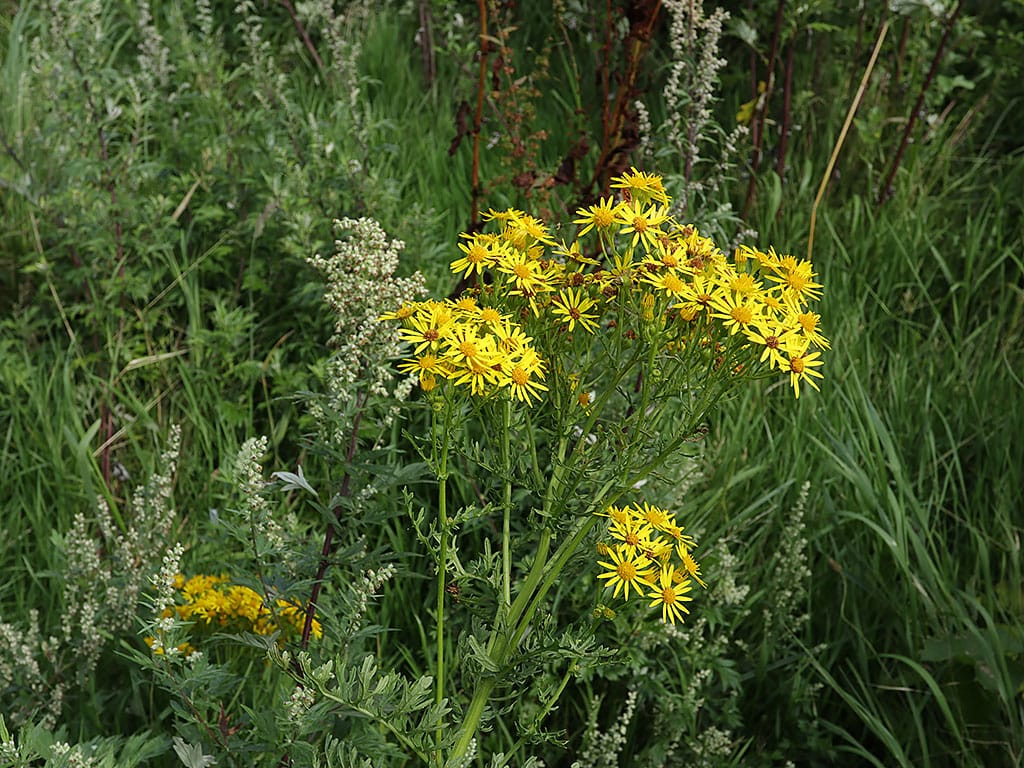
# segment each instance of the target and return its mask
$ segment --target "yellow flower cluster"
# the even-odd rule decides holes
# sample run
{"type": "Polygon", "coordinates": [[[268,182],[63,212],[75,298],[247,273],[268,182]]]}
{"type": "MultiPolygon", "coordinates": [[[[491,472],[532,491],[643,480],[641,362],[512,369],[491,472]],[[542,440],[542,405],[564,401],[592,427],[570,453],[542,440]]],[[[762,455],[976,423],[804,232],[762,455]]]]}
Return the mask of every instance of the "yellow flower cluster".
{"type": "Polygon", "coordinates": [[[700,574],[700,566],[693,556],[694,539],[684,533],[671,512],[643,503],[625,507],[610,506],[604,513],[609,519],[607,532],[611,540],[598,543],[598,555],[608,559],[598,561],[598,565],[606,570],[597,577],[607,581],[606,586],[614,586],[613,598],[621,594],[628,601],[631,589],[639,596],[650,598],[650,607],[660,607],[663,621],[674,624],[676,620],[683,621],[683,613],[689,613],[685,603],[691,601],[692,580],[706,588],[700,574]]]}
{"type": "MultiPolygon", "coordinates": [[[[295,603],[284,599],[275,600],[273,606],[268,606],[260,594],[248,587],[231,583],[227,576],[199,574],[186,579],[183,575],[177,574],[174,586],[180,598],[180,603],[164,612],[163,618],[175,617],[192,625],[193,634],[210,629],[222,632],[250,632],[266,636],[279,632],[283,635],[301,633],[305,619],[305,610],[295,603]]],[[[313,636],[319,638],[323,635],[320,623],[314,619],[311,630],[313,636]]],[[[186,655],[193,649],[187,643],[177,649],[186,655]]],[[[148,645],[153,646],[153,638],[145,638],[148,645]]]]}
{"type": "Polygon", "coordinates": [[[542,221],[519,210],[490,211],[485,218],[500,224],[500,232],[464,234],[451,270],[479,283],[461,302],[424,302],[409,304],[381,318],[404,321],[403,337],[414,346],[414,356],[404,361],[402,369],[419,375],[424,389],[432,389],[441,377],[471,387],[473,394],[490,393],[495,385],[510,387],[513,398],[528,402],[546,389],[543,385],[547,330],[571,336],[578,328],[592,335],[602,327],[628,333],[635,319],[658,326],[666,352],[696,344],[717,354],[735,334],[742,334],[748,365],[787,374],[798,398],[802,382],[818,389],[820,351],[830,347],[809,304],[820,299],[822,287],[810,261],[742,246],[728,259],[713,241],[692,226],[679,224],[669,213],[671,201],[659,176],[634,169],[612,181],[619,198],[609,197],[576,212],[579,231],[572,244],[557,244],[542,221]],[[526,328],[537,336],[542,353],[535,352],[524,333],[521,343],[507,341],[517,327],[507,314],[533,323],[526,328]]]}
{"type": "Polygon", "coordinates": [[[397,319],[404,322],[400,334],[414,349],[414,357],[404,360],[398,367],[402,372],[418,375],[421,387],[426,391],[434,390],[439,379],[449,380],[457,385],[468,386],[473,395],[484,395],[503,388],[507,389],[513,399],[528,403],[548,388],[542,383],[546,366],[533,347],[532,340],[510,316],[493,307],[480,306],[470,295],[455,301],[430,301],[407,303],[397,312],[384,315],[381,319],[397,319]]]}

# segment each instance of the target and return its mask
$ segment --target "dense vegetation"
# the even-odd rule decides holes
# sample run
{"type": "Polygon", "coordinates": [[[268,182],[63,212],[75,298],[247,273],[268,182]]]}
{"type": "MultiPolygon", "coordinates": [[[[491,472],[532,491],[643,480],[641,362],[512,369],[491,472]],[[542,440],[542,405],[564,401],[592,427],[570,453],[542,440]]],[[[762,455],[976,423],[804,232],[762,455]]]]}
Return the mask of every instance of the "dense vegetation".
{"type": "MultiPolygon", "coordinates": [[[[1020,488],[1024,487],[1024,157],[1021,126],[1024,9],[1016,2],[787,3],[613,2],[500,3],[43,0],[0,4],[0,707],[0,765],[419,765],[573,765],[1021,765],[1024,761],[1024,596],[1020,488]],[[548,392],[445,411],[420,387],[400,409],[394,385],[370,386],[398,365],[363,322],[377,299],[443,298],[501,283],[448,268],[477,233],[498,231],[491,214],[513,207],[542,220],[567,259],[582,211],[621,191],[611,185],[632,167],[661,176],[675,221],[693,225],[731,258],[737,245],[813,260],[825,335],[820,392],[777,377],[719,390],[706,409],[657,411],[659,369],[633,373],[629,349],[609,343],[577,406],[608,405],[622,434],[595,431],[609,458],[570,482],[569,429],[548,360],[548,392]],[[576,537],[592,553],[589,484],[672,511],[696,539],[702,580],[684,622],[662,623],[659,610],[611,599],[590,553],[550,562],[526,543],[576,537]],[[540,587],[528,610],[510,597],[540,587]]],[[[606,338],[651,307],[628,306],[621,271],[586,283],[620,301],[606,338]]],[[[564,359],[585,359],[578,331],[564,359]]],[[[679,391],[708,392],[715,375],[679,391]]]]}

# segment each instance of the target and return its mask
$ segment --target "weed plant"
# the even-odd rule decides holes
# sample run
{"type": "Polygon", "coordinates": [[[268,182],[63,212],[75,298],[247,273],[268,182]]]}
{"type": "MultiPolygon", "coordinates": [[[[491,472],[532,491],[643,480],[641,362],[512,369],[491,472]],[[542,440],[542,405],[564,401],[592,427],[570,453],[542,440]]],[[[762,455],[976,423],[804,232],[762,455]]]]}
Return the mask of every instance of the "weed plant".
{"type": "Polygon", "coordinates": [[[1014,122],[1021,45],[1016,4],[899,3],[884,11],[833,4],[667,3],[652,15],[617,4],[485,5],[489,45],[480,45],[480,10],[438,2],[389,6],[321,3],[195,3],[37,2],[0,10],[3,64],[0,92],[0,428],[0,680],[0,765],[256,765],[409,765],[451,754],[451,765],[1018,765],[1024,750],[1020,536],[1022,315],[1021,141],[1014,122]],[[723,245],[777,246],[801,257],[814,196],[875,39],[889,29],[819,207],[814,257],[830,339],[825,382],[793,404],[786,379],[735,390],[681,432],[658,428],[633,402],[653,380],[599,387],[611,364],[564,395],[573,372],[551,362],[614,349],[609,321],[645,328],[643,296],[669,290],[640,276],[612,301],[591,266],[573,262],[572,238],[631,165],[661,171],[678,204],[670,213],[723,245]],[[537,359],[511,384],[499,373],[452,377],[439,348],[434,389],[394,387],[423,360],[379,344],[402,325],[377,316],[455,299],[468,287],[477,308],[496,307],[532,338],[537,359]],[[643,501],[678,518],[701,546],[684,617],[633,596],[623,604],[615,538],[599,508],[644,510],[643,501]],[[489,279],[447,267],[478,240],[504,233],[511,205],[551,223],[547,258],[593,280],[529,296],[500,294],[516,273],[489,262],[489,279]],[[623,448],[635,437],[640,455],[684,433],[699,437],[634,489],[623,448]],[[387,300],[350,286],[328,294],[373,254],[405,290],[387,300]],[[564,414],[602,404],[592,428],[575,436],[564,414]],[[574,537],[573,519],[591,525],[575,555],[558,547],[574,537]],[[362,325],[336,326],[338,317],[362,307],[362,325]],[[543,530],[552,538],[545,558],[535,549],[543,530]]]}

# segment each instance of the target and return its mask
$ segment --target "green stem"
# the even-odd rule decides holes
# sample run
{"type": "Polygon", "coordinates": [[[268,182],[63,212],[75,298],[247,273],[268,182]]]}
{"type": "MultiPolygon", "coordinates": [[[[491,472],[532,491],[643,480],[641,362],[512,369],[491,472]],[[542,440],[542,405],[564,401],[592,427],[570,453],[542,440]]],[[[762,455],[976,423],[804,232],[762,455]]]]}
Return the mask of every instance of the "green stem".
{"type": "Polygon", "coordinates": [[[511,603],[511,563],[510,540],[510,522],[512,491],[512,475],[510,441],[511,401],[507,399],[502,402],[502,423],[501,446],[504,476],[503,520],[502,537],[503,595],[503,607],[507,608],[511,603]]]}
{"type": "MultiPolygon", "coordinates": [[[[533,720],[533,732],[536,732],[543,721],[554,707],[567,685],[577,667],[576,661],[569,663],[557,689],[541,711],[533,720]]],[[[523,744],[531,733],[528,731],[518,738],[507,751],[507,756],[500,762],[492,764],[491,768],[504,768],[523,744]]]]}
{"type": "MultiPolygon", "coordinates": [[[[488,648],[488,655],[499,667],[504,664],[514,646],[509,641],[511,634],[518,625],[520,619],[531,603],[530,599],[544,573],[552,536],[551,528],[545,526],[541,533],[532,567],[509,610],[505,624],[493,626],[488,648]]],[[[468,749],[491,694],[497,683],[497,677],[488,677],[479,682],[464,715],[456,743],[449,758],[450,760],[462,757],[468,749]]],[[[566,438],[562,438],[553,461],[553,471],[545,495],[543,510],[545,518],[549,515],[557,494],[556,489],[561,481],[567,444],[566,438]]]]}
{"type": "MultiPolygon", "coordinates": [[[[438,559],[436,611],[437,678],[435,694],[435,702],[440,706],[444,700],[445,682],[445,636],[444,605],[448,554],[447,480],[448,474],[447,465],[449,449],[449,424],[446,416],[442,441],[441,454],[437,475],[438,483],[439,545],[438,559]]],[[[442,739],[442,728],[439,723],[436,734],[436,758],[439,766],[442,765],[441,743],[442,739]]],[[[433,420],[434,442],[435,448],[437,444],[437,417],[435,412],[433,420]]]]}

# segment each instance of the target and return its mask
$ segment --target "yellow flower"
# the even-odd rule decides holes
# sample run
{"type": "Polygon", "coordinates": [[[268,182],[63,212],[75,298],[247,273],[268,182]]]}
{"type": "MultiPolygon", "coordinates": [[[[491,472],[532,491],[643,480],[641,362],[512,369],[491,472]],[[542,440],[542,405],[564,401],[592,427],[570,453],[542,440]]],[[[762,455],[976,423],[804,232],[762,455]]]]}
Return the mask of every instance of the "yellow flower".
{"type": "Polygon", "coordinates": [[[613,597],[617,597],[620,591],[624,592],[624,599],[628,600],[630,588],[640,594],[642,585],[653,587],[648,574],[651,562],[647,556],[636,552],[630,553],[627,547],[623,545],[609,547],[609,554],[612,562],[599,561],[598,565],[603,566],[609,572],[599,574],[597,578],[608,580],[608,585],[614,585],[613,597]]]}
{"type": "Polygon", "coordinates": [[[519,358],[502,364],[502,383],[509,388],[513,400],[519,400],[529,405],[532,398],[540,399],[540,391],[547,391],[547,387],[537,379],[543,379],[543,363],[534,351],[528,348],[522,352],[519,358]]]}
{"type": "Polygon", "coordinates": [[[781,259],[779,274],[769,275],[768,279],[780,283],[784,289],[784,299],[795,307],[802,307],[807,300],[818,300],[821,296],[822,284],[815,282],[816,275],[810,262],[805,260],[797,262],[792,256],[781,259]]]}
{"type": "Polygon", "coordinates": [[[467,277],[473,273],[482,274],[484,269],[494,263],[500,254],[500,250],[493,249],[484,238],[475,235],[470,237],[468,243],[459,243],[458,248],[466,255],[453,261],[450,266],[451,272],[463,272],[463,277],[467,277]]]}
{"type": "Polygon", "coordinates": [[[512,285],[523,295],[533,295],[540,291],[551,290],[539,260],[531,259],[519,250],[507,254],[498,262],[497,266],[499,271],[510,276],[512,285]]]}
{"type": "Polygon", "coordinates": [[[576,211],[578,218],[574,220],[575,224],[585,225],[583,229],[578,233],[578,237],[582,237],[595,227],[601,232],[606,231],[615,223],[615,205],[612,198],[601,198],[599,203],[586,209],[581,208],[576,211]]]}
{"type": "Polygon", "coordinates": [[[658,289],[662,291],[671,298],[679,298],[683,296],[686,291],[686,282],[673,270],[668,270],[660,274],[650,275],[645,275],[643,280],[658,289]]]}
{"type": "Polygon", "coordinates": [[[641,204],[646,204],[652,201],[667,205],[670,199],[664,189],[662,177],[654,174],[648,174],[631,167],[630,171],[612,180],[612,188],[622,189],[627,192],[631,200],[635,200],[641,204]]]}
{"type": "Polygon", "coordinates": [[[451,319],[439,318],[437,313],[431,312],[414,314],[409,320],[409,327],[401,328],[399,333],[403,341],[414,345],[414,354],[419,355],[426,350],[437,351],[451,328],[451,319]]]}
{"type": "Polygon", "coordinates": [[[692,587],[689,578],[678,582],[675,578],[676,571],[673,565],[667,565],[661,568],[658,578],[658,585],[649,584],[653,591],[647,595],[651,600],[650,607],[662,606],[662,621],[674,624],[677,619],[682,622],[684,613],[690,613],[684,604],[694,599],[687,594],[692,587]]]}
{"type": "Polygon", "coordinates": [[[646,554],[652,547],[651,536],[653,532],[652,526],[640,517],[630,516],[626,521],[620,522],[613,520],[609,528],[609,534],[614,538],[622,542],[621,546],[623,551],[633,555],[639,552],[646,554]]]}
{"type": "Polygon", "coordinates": [[[570,332],[574,330],[577,323],[587,331],[593,333],[597,328],[596,315],[587,312],[597,305],[597,301],[586,296],[578,289],[568,288],[552,300],[552,314],[565,318],[570,332]]]}
{"type": "Polygon", "coordinates": [[[702,579],[700,575],[700,565],[693,557],[689,548],[684,543],[680,542],[677,546],[677,551],[689,576],[698,582],[703,588],[707,589],[707,584],[702,579]]]}
{"type": "Polygon", "coordinates": [[[819,332],[818,327],[821,315],[811,312],[803,312],[787,318],[787,322],[794,323],[797,327],[797,333],[805,343],[805,345],[810,344],[822,349],[830,349],[830,343],[826,337],[819,332]]]}
{"type": "Polygon", "coordinates": [[[731,333],[735,333],[746,328],[759,319],[761,315],[760,306],[757,302],[747,299],[741,295],[731,294],[720,295],[713,300],[714,316],[725,321],[725,326],[731,333]]]}
{"type": "Polygon", "coordinates": [[[660,226],[668,220],[668,209],[653,204],[645,208],[640,202],[621,203],[616,210],[616,220],[623,226],[617,234],[622,235],[633,234],[631,247],[635,247],[638,242],[643,242],[645,249],[649,251],[658,248],[659,238],[664,237],[664,233],[660,226]]]}
{"type": "Polygon", "coordinates": [[[814,369],[823,365],[819,352],[806,352],[799,355],[791,356],[784,370],[788,370],[790,375],[790,382],[794,388],[795,396],[798,400],[800,393],[799,386],[801,381],[805,382],[816,390],[820,389],[814,378],[824,379],[823,374],[814,369]]]}

